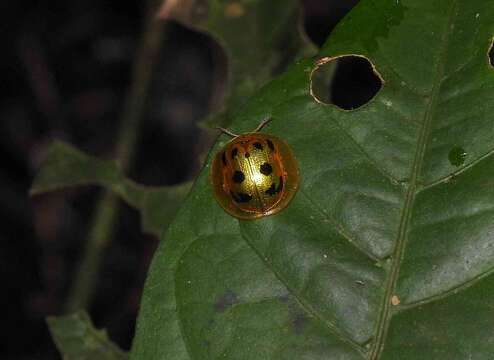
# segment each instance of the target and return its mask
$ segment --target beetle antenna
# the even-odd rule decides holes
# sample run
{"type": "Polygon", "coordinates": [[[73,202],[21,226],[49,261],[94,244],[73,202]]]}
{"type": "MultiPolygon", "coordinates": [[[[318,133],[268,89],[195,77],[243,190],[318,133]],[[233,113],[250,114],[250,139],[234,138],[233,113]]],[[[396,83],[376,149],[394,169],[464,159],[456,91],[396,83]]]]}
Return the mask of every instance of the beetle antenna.
{"type": "Polygon", "coordinates": [[[229,130],[222,127],[217,127],[218,131],[219,130],[225,134],[226,134],[234,138],[238,137],[240,135],[238,135],[234,133],[229,130]]]}
{"type": "Polygon", "coordinates": [[[252,132],[259,132],[266,124],[272,120],[272,117],[270,116],[266,118],[256,127],[256,129],[252,132]]]}

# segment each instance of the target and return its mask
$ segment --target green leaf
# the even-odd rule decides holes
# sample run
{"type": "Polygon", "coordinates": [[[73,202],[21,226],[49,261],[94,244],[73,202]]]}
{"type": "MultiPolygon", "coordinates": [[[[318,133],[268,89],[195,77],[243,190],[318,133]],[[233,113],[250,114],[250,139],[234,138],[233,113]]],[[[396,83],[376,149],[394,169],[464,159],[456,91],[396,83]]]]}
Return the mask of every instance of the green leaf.
{"type": "Polygon", "coordinates": [[[161,18],[174,19],[209,35],[218,43],[226,56],[226,64],[221,64],[227,67],[225,76],[226,88],[219,92],[223,94],[213,100],[213,107],[219,107],[219,113],[213,112],[206,122],[209,126],[229,124],[231,116],[246,100],[256,90],[298,57],[315,53],[315,47],[305,35],[301,21],[300,6],[300,0],[236,0],[232,1],[212,0],[165,0],[160,13],[161,18]],[[222,96],[226,97],[223,104],[217,104],[222,96]]]}
{"type": "Polygon", "coordinates": [[[440,359],[490,359],[494,351],[494,244],[492,235],[494,228],[494,145],[493,110],[494,70],[486,57],[494,36],[494,6],[490,0],[362,0],[335,30],[316,59],[301,60],[257,93],[233,118],[233,132],[251,131],[264,117],[272,116],[273,120],[263,131],[287,140],[299,162],[302,187],[288,207],[280,213],[254,221],[240,221],[226,214],[215,201],[208,177],[210,158],[228,139],[223,136],[215,146],[185,205],[169,228],[155,256],[146,282],[131,358],[135,360],[172,359],[176,360],[205,359],[440,359]],[[368,57],[384,81],[381,91],[367,104],[350,112],[317,102],[310,94],[310,77],[319,59],[350,54],[368,57]]]}
{"type": "Polygon", "coordinates": [[[95,359],[102,360],[125,360],[128,358],[127,354],[110,341],[105,330],[98,330],[93,326],[87,313],[81,311],[70,315],[55,317],[48,317],[47,320],[50,331],[59,351],[62,355],[64,360],[91,360],[95,359]]]}
{"type": "Polygon", "coordinates": [[[34,195],[63,188],[84,185],[99,185],[111,190],[122,197],[125,201],[141,212],[143,231],[159,235],[163,228],[167,226],[177,211],[189,189],[191,184],[187,183],[175,186],[157,187],[142,186],[126,178],[115,161],[103,160],[87,155],[68,144],[55,140],[48,150],[43,164],[33,183],[30,195],[34,195]]]}

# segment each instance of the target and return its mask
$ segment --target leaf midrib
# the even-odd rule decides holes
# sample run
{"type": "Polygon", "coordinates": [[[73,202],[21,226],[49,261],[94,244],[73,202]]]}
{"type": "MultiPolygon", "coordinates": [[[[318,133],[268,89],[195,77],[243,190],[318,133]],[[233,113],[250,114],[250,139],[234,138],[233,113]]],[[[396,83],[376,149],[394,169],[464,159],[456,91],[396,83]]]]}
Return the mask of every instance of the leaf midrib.
{"type": "Polygon", "coordinates": [[[436,67],[436,73],[430,95],[430,99],[424,114],[424,119],[417,143],[417,147],[413,163],[409,185],[406,195],[399,226],[398,235],[392,259],[389,275],[386,284],[386,288],[376,330],[376,336],[369,357],[370,360],[375,360],[379,359],[383,350],[389,327],[390,321],[392,316],[391,311],[392,306],[391,301],[391,297],[395,295],[395,291],[402,260],[404,255],[405,245],[408,235],[408,228],[417,191],[418,180],[423,166],[427,141],[429,137],[432,120],[444,76],[444,70],[451,28],[457,15],[457,8],[458,0],[453,0],[449,12],[449,21],[446,22],[442,40],[442,47],[438,59],[436,67]]]}

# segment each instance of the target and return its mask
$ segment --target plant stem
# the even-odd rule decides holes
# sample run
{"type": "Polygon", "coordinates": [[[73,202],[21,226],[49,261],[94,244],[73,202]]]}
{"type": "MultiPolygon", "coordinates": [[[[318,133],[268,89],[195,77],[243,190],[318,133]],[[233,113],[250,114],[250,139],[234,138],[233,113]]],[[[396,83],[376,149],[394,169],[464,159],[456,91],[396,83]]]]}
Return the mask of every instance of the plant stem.
{"type": "MultiPolygon", "coordinates": [[[[158,59],[165,32],[165,21],[157,19],[154,15],[159,2],[155,0],[148,0],[148,11],[145,28],[136,61],[134,65],[131,86],[124,105],[121,120],[121,128],[119,132],[116,148],[116,159],[120,164],[123,170],[127,170],[132,161],[140,128],[140,123],[144,110],[153,71],[158,59]]],[[[118,215],[118,208],[119,200],[117,196],[109,191],[104,191],[99,197],[83,252],[83,256],[63,310],[68,313],[83,308],[87,308],[92,298],[98,278],[104,252],[113,239],[118,215]]]]}

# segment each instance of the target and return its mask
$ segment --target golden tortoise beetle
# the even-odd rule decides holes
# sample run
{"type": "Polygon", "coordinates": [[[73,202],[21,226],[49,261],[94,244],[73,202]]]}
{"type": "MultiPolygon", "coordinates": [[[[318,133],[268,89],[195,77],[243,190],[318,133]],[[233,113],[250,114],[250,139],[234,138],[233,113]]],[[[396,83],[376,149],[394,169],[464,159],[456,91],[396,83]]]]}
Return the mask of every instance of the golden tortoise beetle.
{"type": "Polygon", "coordinates": [[[258,133],[271,119],[267,118],[253,132],[237,135],[223,128],[218,128],[226,134],[232,136],[232,140],[227,143],[214,157],[210,174],[215,198],[223,209],[232,216],[242,219],[254,219],[274,214],[285,208],[293,198],[299,186],[299,172],[297,162],[293,153],[288,144],[276,136],[258,133]]]}

